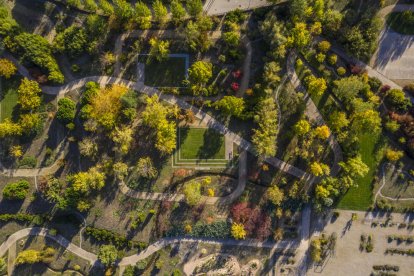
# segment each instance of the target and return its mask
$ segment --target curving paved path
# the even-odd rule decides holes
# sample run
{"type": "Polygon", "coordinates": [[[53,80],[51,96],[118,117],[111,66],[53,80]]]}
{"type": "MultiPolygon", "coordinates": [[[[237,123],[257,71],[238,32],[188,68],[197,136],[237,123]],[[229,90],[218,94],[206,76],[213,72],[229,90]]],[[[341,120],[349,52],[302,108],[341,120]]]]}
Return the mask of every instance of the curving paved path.
{"type": "MultiPolygon", "coordinates": [[[[377,197],[380,196],[386,199],[393,201],[413,201],[414,199],[414,198],[397,198],[385,196],[382,194],[382,190],[386,183],[386,179],[385,181],[386,175],[386,166],[392,166],[395,170],[395,165],[391,163],[384,163],[382,167],[382,184],[376,194],[375,193],[374,202],[378,201],[377,200],[377,197]]],[[[406,174],[410,179],[414,180],[414,177],[413,177],[406,172],[402,170],[396,170],[396,172],[406,174]]]]}
{"type": "MultiPolygon", "coordinates": [[[[247,180],[247,154],[245,150],[240,154],[239,161],[239,167],[238,184],[236,188],[233,192],[226,196],[222,197],[210,197],[204,196],[202,201],[206,204],[210,205],[219,204],[229,204],[231,203],[241,196],[245,188],[247,180]]],[[[122,193],[130,197],[138,199],[160,201],[165,201],[163,200],[178,202],[186,200],[183,194],[167,193],[140,192],[129,188],[123,181],[119,183],[119,188],[122,193]]]]}
{"type": "MultiPolygon", "coordinates": [[[[215,239],[201,238],[196,238],[179,237],[175,238],[163,238],[156,242],[150,245],[144,250],[136,254],[122,258],[119,262],[118,265],[122,267],[130,265],[133,265],[140,260],[144,259],[165,247],[169,245],[183,242],[194,243],[202,243],[223,245],[230,246],[244,246],[261,248],[282,249],[286,250],[297,248],[299,244],[295,241],[283,241],[275,243],[269,242],[259,242],[252,240],[215,239]]],[[[11,246],[12,246],[19,240],[28,236],[42,236],[53,240],[70,252],[88,261],[91,265],[102,266],[102,265],[98,260],[97,255],[82,249],[69,241],[61,235],[49,235],[49,229],[38,227],[32,227],[20,230],[9,236],[7,240],[0,245],[0,256],[4,256],[11,246]]]]}
{"type": "MultiPolygon", "coordinates": [[[[287,61],[287,73],[290,80],[292,84],[296,91],[301,92],[305,95],[304,100],[305,98],[306,106],[305,113],[308,118],[313,121],[318,125],[326,125],[322,115],[319,111],[315,104],[312,100],[306,89],[302,84],[296,72],[295,67],[295,63],[297,56],[295,52],[292,50],[289,54],[287,61]]],[[[339,163],[343,160],[343,153],[341,148],[339,144],[332,133],[331,134],[328,139],[328,143],[333,151],[334,155],[334,164],[331,169],[331,175],[337,175],[340,169],[339,163]]]]}
{"type": "Polygon", "coordinates": [[[31,228],[27,228],[20,230],[9,236],[7,240],[0,245],[0,256],[4,256],[10,247],[15,244],[19,240],[28,236],[41,236],[49,238],[53,240],[63,247],[67,250],[80,257],[90,262],[91,265],[100,265],[95,254],[89,252],[82,249],[69,241],[61,235],[49,235],[49,229],[45,228],[37,227],[33,227],[31,228]]]}

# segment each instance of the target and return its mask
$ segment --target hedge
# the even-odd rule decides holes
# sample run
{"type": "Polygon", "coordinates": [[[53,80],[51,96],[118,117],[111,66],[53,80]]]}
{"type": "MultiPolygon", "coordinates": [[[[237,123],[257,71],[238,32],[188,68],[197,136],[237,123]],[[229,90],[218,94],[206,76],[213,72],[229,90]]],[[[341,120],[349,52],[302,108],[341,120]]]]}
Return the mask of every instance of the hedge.
{"type": "Polygon", "coordinates": [[[16,214],[0,214],[0,221],[3,222],[15,221],[31,223],[33,222],[34,224],[39,225],[43,224],[44,220],[44,216],[40,215],[36,215],[23,213],[18,213],[16,214]]]}
{"type": "Polygon", "coordinates": [[[98,241],[102,241],[111,243],[118,247],[118,248],[121,247],[136,248],[140,250],[143,250],[148,247],[148,243],[145,242],[135,241],[130,240],[126,237],[114,232],[104,229],[97,228],[89,226],[85,228],[85,234],[90,236],[97,240],[98,241]]]}

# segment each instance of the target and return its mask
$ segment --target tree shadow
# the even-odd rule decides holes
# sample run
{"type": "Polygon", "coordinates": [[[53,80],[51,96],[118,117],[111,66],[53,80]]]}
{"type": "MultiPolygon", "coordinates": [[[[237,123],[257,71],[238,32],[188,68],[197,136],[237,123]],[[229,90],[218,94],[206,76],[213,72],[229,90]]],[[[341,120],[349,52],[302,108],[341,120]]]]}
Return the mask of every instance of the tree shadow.
{"type": "Polygon", "coordinates": [[[211,159],[218,153],[224,142],[224,137],[221,136],[218,132],[213,129],[209,128],[205,132],[203,136],[203,146],[198,150],[197,154],[197,158],[206,160],[207,159],[211,159]]]}

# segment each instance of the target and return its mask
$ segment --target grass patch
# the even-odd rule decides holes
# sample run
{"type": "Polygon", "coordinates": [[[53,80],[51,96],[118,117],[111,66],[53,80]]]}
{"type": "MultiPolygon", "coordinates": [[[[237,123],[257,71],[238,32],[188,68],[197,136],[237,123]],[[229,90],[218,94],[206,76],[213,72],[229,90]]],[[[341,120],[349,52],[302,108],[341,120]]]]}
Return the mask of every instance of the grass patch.
{"type": "Polygon", "coordinates": [[[395,31],[401,34],[408,35],[414,35],[414,12],[412,11],[405,11],[403,12],[393,12],[389,14],[386,21],[387,21],[388,26],[389,26],[395,31]]]}
{"type": "MultiPolygon", "coordinates": [[[[382,195],[394,198],[414,198],[414,177],[410,175],[407,171],[401,171],[396,169],[394,165],[389,164],[389,165],[384,166],[385,174],[385,184],[381,191],[382,195]]],[[[382,179],[383,173],[381,173],[380,184],[382,186],[382,179]]]]}
{"type": "Polygon", "coordinates": [[[380,135],[376,137],[371,134],[365,134],[360,137],[360,148],[359,152],[362,158],[362,161],[370,168],[366,176],[357,180],[358,187],[350,188],[344,196],[340,200],[337,207],[341,209],[361,210],[365,210],[369,208],[372,203],[372,184],[375,172],[378,164],[376,158],[376,146],[379,141],[380,135]]]}
{"type": "Polygon", "coordinates": [[[166,60],[161,62],[154,61],[147,63],[148,56],[139,56],[137,60],[141,63],[145,63],[145,71],[144,81],[145,85],[156,87],[183,87],[182,81],[185,80],[186,72],[186,59],[182,57],[171,57],[166,60]]]}
{"type": "Polygon", "coordinates": [[[225,159],[225,140],[223,135],[213,129],[207,128],[179,128],[179,151],[180,159],[195,159],[199,160],[216,159],[225,159]]]}
{"type": "Polygon", "coordinates": [[[20,81],[19,78],[13,78],[9,80],[0,79],[0,122],[4,122],[3,121],[8,118],[10,119],[13,117],[13,113],[17,104],[18,95],[17,92],[17,88],[20,81]]]}

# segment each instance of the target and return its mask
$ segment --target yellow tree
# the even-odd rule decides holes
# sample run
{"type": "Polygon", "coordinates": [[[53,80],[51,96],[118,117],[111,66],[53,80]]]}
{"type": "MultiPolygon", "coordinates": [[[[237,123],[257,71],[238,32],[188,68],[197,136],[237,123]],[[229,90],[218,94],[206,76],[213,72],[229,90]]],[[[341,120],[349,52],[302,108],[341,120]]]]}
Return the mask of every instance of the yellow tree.
{"type": "Polygon", "coordinates": [[[14,123],[8,119],[6,119],[1,123],[0,124],[0,138],[3,138],[7,136],[14,136],[21,135],[22,133],[22,127],[18,124],[14,123]]]}
{"type": "Polygon", "coordinates": [[[238,240],[241,239],[245,239],[247,234],[243,224],[239,223],[233,223],[231,229],[231,233],[234,238],[238,240]]]}
{"type": "Polygon", "coordinates": [[[330,167],[325,164],[316,162],[313,162],[310,166],[311,173],[315,175],[316,176],[329,175],[330,171],[330,167]]]}
{"type": "Polygon", "coordinates": [[[18,89],[18,102],[23,110],[31,110],[36,108],[40,106],[41,102],[40,93],[41,93],[41,89],[36,81],[32,81],[27,79],[28,78],[24,78],[21,83],[18,89]]]}
{"type": "Polygon", "coordinates": [[[325,139],[329,138],[330,134],[330,130],[329,129],[326,125],[323,125],[318,127],[314,130],[315,136],[321,139],[325,139]]]}
{"type": "Polygon", "coordinates": [[[133,140],[133,131],[131,128],[124,126],[126,127],[119,128],[115,127],[115,129],[112,133],[112,140],[119,146],[119,150],[122,154],[126,154],[129,150],[132,142],[133,140]]]}
{"type": "Polygon", "coordinates": [[[0,59],[0,76],[4,77],[7,79],[8,79],[16,73],[17,69],[13,62],[7,59],[0,59]]]}
{"type": "Polygon", "coordinates": [[[128,90],[128,88],[123,86],[117,85],[112,85],[112,86],[102,89],[91,97],[90,102],[91,107],[88,116],[95,120],[106,129],[111,129],[114,127],[120,113],[121,107],[122,107],[120,99],[128,90]]]}

